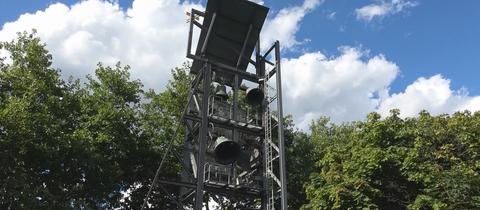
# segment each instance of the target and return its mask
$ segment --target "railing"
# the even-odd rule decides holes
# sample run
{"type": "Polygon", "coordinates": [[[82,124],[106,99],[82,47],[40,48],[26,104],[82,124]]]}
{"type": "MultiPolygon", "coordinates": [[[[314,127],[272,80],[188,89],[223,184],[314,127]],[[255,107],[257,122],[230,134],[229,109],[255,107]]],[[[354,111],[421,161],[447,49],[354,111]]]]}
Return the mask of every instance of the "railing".
{"type": "Polygon", "coordinates": [[[207,162],[205,165],[205,181],[206,183],[222,185],[236,185],[238,184],[236,178],[236,168],[230,165],[224,165],[211,162],[207,162]]]}
{"type": "MultiPolygon", "coordinates": [[[[233,112],[233,104],[227,101],[223,101],[216,98],[217,97],[212,97],[210,98],[209,107],[209,115],[220,117],[225,119],[232,120],[234,119],[233,112]]],[[[246,109],[238,108],[236,120],[238,122],[246,123],[250,124],[259,125],[261,123],[257,117],[252,117],[252,115],[255,116],[255,112],[253,112],[251,108],[247,107],[246,109]]]]}

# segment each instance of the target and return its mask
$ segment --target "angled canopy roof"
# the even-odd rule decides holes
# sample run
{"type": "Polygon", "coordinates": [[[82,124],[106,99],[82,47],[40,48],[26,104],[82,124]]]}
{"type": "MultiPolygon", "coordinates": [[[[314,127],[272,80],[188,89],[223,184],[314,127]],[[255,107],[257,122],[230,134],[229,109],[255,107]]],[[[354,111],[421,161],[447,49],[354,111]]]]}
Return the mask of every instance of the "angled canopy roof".
{"type": "MultiPolygon", "coordinates": [[[[207,30],[202,30],[199,39],[195,55],[201,56],[202,46],[207,43],[205,50],[205,57],[212,61],[219,62],[239,69],[245,71],[248,65],[248,60],[252,54],[259,36],[262,27],[268,12],[268,8],[245,0],[209,0],[207,6],[203,23],[204,29],[208,29],[212,23],[211,35],[206,43],[207,34],[207,30]],[[242,59],[238,62],[240,54],[243,48],[242,59]],[[214,13],[216,17],[213,19],[214,13]],[[244,41],[246,43],[244,47],[244,41]]],[[[202,66],[202,61],[194,60],[191,70],[195,74],[202,66]]],[[[233,80],[223,74],[228,84],[233,80]]]]}

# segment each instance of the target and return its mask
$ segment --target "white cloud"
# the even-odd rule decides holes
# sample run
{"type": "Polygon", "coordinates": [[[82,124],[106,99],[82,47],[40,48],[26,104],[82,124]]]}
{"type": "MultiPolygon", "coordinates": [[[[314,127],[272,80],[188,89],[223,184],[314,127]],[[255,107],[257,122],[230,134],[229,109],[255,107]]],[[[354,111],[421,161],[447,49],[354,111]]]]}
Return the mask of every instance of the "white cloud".
{"type": "Polygon", "coordinates": [[[31,14],[23,14],[16,21],[5,24],[0,32],[0,40],[6,41],[14,39],[17,31],[29,31],[33,28],[37,29],[38,34],[47,45],[54,58],[54,66],[60,68],[67,75],[74,75],[78,77],[82,77],[87,74],[93,74],[96,64],[102,62],[111,65],[118,61],[132,66],[132,77],[141,79],[148,88],[162,89],[170,77],[169,69],[179,65],[186,60],[185,55],[188,30],[187,17],[184,12],[189,10],[193,7],[198,8],[202,6],[185,1],[181,3],[177,0],[137,0],[133,1],[132,7],[124,11],[116,3],[98,0],[80,1],[70,7],[60,3],[53,4],[44,10],[31,14]]]}
{"type": "Polygon", "coordinates": [[[405,88],[404,92],[389,94],[389,88],[401,70],[394,62],[388,60],[382,55],[367,57],[368,52],[353,47],[342,47],[338,57],[328,57],[320,52],[307,53],[297,58],[283,59],[282,67],[285,113],[293,114],[296,124],[305,131],[311,121],[321,116],[328,116],[335,122],[340,122],[364,119],[369,112],[378,112],[384,116],[389,115],[389,110],[397,108],[401,110],[401,117],[409,117],[416,116],[421,110],[426,110],[435,115],[465,110],[476,111],[480,110],[480,96],[469,96],[467,89],[453,90],[450,86],[450,80],[444,78],[440,75],[435,75],[429,78],[420,78],[405,88]]]}
{"type": "Polygon", "coordinates": [[[364,118],[366,113],[373,111],[380,101],[377,96],[387,92],[389,86],[399,72],[399,69],[397,65],[389,61],[382,55],[378,55],[371,58],[365,58],[365,52],[355,48],[347,47],[342,47],[340,56],[328,58],[320,52],[306,53],[298,58],[286,59],[283,60],[283,72],[284,100],[286,113],[292,113],[300,127],[306,128],[312,119],[318,118],[320,116],[328,116],[337,122],[361,119],[364,118]]]}
{"type": "Polygon", "coordinates": [[[334,20],[336,17],[336,12],[332,12],[328,14],[327,15],[327,19],[332,20],[334,20]]]}
{"type": "Polygon", "coordinates": [[[373,19],[377,18],[381,19],[386,16],[395,14],[400,12],[406,9],[414,7],[418,5],[418,3],[414,1],[400,0],[377,0],[376,2],[362,7],[355,10],[356,16],[358,20],[362,20],[368,22],[372,21],[373,19]]]}
{"type": "Polygon", "coordinates": [[[10,57],[11,54],[7,51],[3,49],[0,49],[0,62],[6,63],[7,64],[11,64],[13,62],[10,57]]]}
{"type": "Polygon", "coordinates": [[[416,116],[421,110],[426,110],[435,115],[440,114],[466,110],[475,111],[480,110],[480,96],[473,97],[468,95],[468,93],[464,88],[456,91],[451,89],[450,84],[450,80],[444,78],[438,74],[428,78],[421,77],[407,87],[404,92],[393,94],[382,100],[380,105],[378,111],[384,115],[387,115],[389,110],[396,108],[401,109],[401,116],[406,117],[416,116]]]}
{"type": "Polygon", "coordinates": [[[282,49],[290,49],[301,42],[296,39],[296,33],[300,27],[300,22],[304,19],[305,15],[313,10],[324,1],[318,0],[305,0],[301,6],[296,6],[282,9],[277,13],[273,19],[267,19],[264,27],[260,37],[262,44],[262,48],[270,47],[276,40],[280,41],[282,49]]]}
{"type": "MultiPolygon", "coordinates": [[[[163,89],[170,76],[170,69],[181,64],[185,59],[188,30],[186,11],[189,11],[192,7],[203,10],[201,5],[195,4],[188,1],[170,0],[134,0],[131,8],[124,10],[115,3],[99,0],[86,0],[70,6],[59,3],[53,4],[44,10],[31,14],[27,13],[20,16],[16,21],[4,24],[0,32],[0,40],[7,41],[14,39],[17,31],[29,31],[33,28],[37,29],[38,34],[47,45],[54,58],[54,66],[61,69],[65,75],[73,75],[77,77],[82,77],[87,74],[93,74],[97,63],[101,62],[111,65],[118,61],[132,66],[132,76],[142,80],[147,88],[163,89]]],[[[306,13],[312,10],[319,4],[319,0],[305,0],[301,6],[295,6],[280,10],[273,18],[266,21],[265,28],[262,39],[265,46],[278,38],[285,49],[300,43],[294,38],[300,22],[306,13]]],[[[253,2],[262,3],[262,1],[256,0],[253,2]]]]}
{"type": "Polygon", "coordinates": [[[264,1],[262,0],[249,0],[249,1],[262,5],[264,5],[264,1]]]}

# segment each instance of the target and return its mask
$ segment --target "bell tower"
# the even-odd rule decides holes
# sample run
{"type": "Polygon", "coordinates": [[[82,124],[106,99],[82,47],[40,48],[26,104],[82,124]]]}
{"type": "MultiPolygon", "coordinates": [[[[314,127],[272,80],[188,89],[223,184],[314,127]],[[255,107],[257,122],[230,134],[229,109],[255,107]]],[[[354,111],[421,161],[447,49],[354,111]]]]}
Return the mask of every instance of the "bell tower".
{"type": "Polygon", "coordinates": [[[208,202],[221,203],[226,200],[236,209],[254,209],[271,210],[276,209],[287,210],[286,178],[281,78],[280,53],[280,46],[278,41],[264,51],[260,49],[260,32],[268,12],[268,8],[246,0],[208,0],[205,12],[192,9],[190,13],[187,57],[193,60],[190,73],[194,79],[190,87],[188,99],[182,119],[183,125],[186,132],[183,150],[181,157],[182,172],[178,180],[164,180],[161,175],[162,163],[152,184],[179,186],[177,192],[166,192],[177,196],[171,196],[172,202],[180,209],[208,209],[208,202]],[[192,52],[194,30],[200,34],[195,51],[192,52]]]}

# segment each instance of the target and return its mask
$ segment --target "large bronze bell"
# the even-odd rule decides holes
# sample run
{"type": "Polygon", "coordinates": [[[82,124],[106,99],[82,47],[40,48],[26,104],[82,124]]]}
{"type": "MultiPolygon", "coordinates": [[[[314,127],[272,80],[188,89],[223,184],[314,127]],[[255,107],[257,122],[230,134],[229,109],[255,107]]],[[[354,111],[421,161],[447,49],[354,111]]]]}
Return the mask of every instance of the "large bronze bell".
{"type": "Polygon", "coordinates": [[[239,144],[238,143],[223,136],[221,136],[216,139],[214,146],[214,152],[216,161],[223,164],[230,164],[235,162],[239,157],[241,153],[241,148],[239,144]]]}
{"type": "Polygon", "coordinates": [[[251,88],[247,89],[246,94],[246,102],[251,105],[255,106],[256,105],[261,105],[264,99],[264,94],[263,90],[257,87],[258,88],[251,88]]]}

